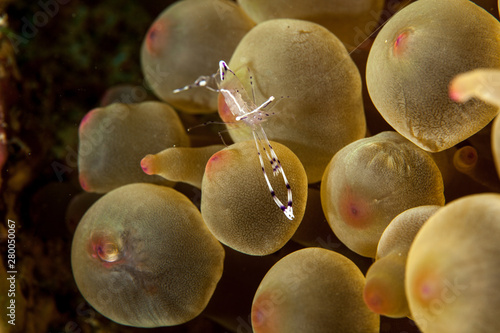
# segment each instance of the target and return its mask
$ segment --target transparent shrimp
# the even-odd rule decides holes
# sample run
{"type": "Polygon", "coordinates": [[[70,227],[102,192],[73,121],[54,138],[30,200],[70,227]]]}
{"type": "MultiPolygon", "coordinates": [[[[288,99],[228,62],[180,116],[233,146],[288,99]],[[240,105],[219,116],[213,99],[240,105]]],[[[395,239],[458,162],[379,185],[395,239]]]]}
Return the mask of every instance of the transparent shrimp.
{"type": "Polygon", "coordinates": [[[214,74],[210,76],[200,76],[194,83],[173,91],[176,93],[197,87],[203,87],[215,92],[220,92],[223,96],[228,107],[237,122],[242,122],[251,128],[263,174],[270,193],[277,206],[282,210],[287,218],[291,220],[294,218],[292,204],[292,191],[278,157],[273,149],[261,123],[272,114],[267,109],[275,100],[274,96],[269,97],[266,101],[259,105],[256,104],[252,85],[252,100],[249,96],[242,83],[233,71],[229,68],[225,62],[221,60],[219,63],[219,70],[214,74]],[[277,176],[281,174],[287,190],[287,200],[286,205],[278,198],[269,180],[264,161],[263,153],[268,160],[272,168],[273,176],[277,176]]]}

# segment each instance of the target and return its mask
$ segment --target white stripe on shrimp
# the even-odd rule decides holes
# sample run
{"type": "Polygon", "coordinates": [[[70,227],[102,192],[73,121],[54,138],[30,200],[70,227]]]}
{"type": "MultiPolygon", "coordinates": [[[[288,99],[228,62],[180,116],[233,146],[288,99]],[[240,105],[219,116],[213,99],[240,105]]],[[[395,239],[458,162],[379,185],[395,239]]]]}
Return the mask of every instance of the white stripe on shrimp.
{"type": "Polygon", "coordinates": [[[210,90],[222,93],[222,94],[229,109],[234,116],[236,121],[245,123],[251,128],[256,146],[257,152],[265,180],[272,198],[288,219],[292,220],[294,218],[292,204],[292,190],[277,155],[272,147],[262,126],[261,123],[273,113],[266,112],[265,108],[272,104],[275,100],[274,96],[269,97],[266,101],[259,106],[255,102],[254,93],[252,84],[252,95],[253,99],[250,99],[243,85],[234,72],[229,68],[225,62],[221,60],[219,63],[219,68],[218,72],[210,76],[201,76],[192,84],[173,91],[176,93],[196,87],[204,87],[210,90]],[[278,198],[269,180],[262,155],[261,150],[265,153],[273,171],[273,176],[282,175],[287,191],[287,201],[285,206],[279,198],[278,198]]]}

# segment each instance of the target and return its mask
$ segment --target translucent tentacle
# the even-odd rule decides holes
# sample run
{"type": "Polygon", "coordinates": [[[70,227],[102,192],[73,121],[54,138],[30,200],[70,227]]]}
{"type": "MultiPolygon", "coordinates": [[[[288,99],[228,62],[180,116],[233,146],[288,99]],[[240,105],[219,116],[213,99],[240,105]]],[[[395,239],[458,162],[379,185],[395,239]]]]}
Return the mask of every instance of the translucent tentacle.
{"type": "Polygon", "coordinates": [[[475,70],[459,74],[452,80],[449,89],[449,94],[452,99],[458,102],[465,102],[474,97],[476,97],[488,103],[498,106],[500,106],[500,70],[496,69],[477,69],[475,70]]]}

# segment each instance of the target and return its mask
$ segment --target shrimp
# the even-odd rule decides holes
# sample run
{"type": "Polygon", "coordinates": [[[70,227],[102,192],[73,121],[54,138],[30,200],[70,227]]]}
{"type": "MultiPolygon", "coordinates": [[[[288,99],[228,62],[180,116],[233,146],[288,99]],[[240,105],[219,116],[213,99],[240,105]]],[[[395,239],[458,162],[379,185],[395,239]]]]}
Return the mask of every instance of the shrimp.
{"type": "Polygon", "coordinates": [[[283,212],[288,219],[293,220],[294,218],[292,204],[292,190],[279,159],[272,146],[261,124],[270,116],[274,114],[268,111],[271,106],[276,100],[274,96],[270,96],[266,101],[259,105],[255,102],[255,97],[252,84],[252,100],[249,96],[242,83],[236,75],[227,65],[222,59],[219,63],[219,69],[215,74],[208,76],[200,76],[194,83],[173,91],[176,93],[197,87],[203,87],[215,92],[221,92],[230,111],[235,117],[236,123],[243,123],[251,129],[262,171],[269,191],[275,203],[283,212]],[[286,205],[278,198],[270,182],[265,167],[263,155],[267,158],[272,168],[273,176],[277,176],[281,173],[287,192],[287,198],[286,205]]]}

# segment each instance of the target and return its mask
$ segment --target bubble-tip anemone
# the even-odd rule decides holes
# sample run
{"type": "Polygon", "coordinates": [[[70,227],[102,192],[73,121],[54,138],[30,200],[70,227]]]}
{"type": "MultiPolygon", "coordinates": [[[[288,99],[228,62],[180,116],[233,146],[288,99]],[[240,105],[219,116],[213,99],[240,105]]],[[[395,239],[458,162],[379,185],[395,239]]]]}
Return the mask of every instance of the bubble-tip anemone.
{"type": "Polygon", "coordinates": [[[369,269],[366,275],[366,283],[363,294],[365,302],[372,311],[390,317],[396,318],[409,316],[410,314],[404,288],[405,270],[407,255],[411,244],[415,236],[422,226],[441,206],[420,206],[406,210],[394,218],[384,231],[378,244],[377,251],[376,260],[369,269]]]}
{"type": "Polygon", "coordinates": [[[357,332],[362,333],[379,332],[379,316],[369,310],[363,302],[362,293],[365,278],[360,270],[351,260],[336,252],[320,248],[307,248],[292,253],[284,257],[273,266],[264,277],[257,290],[252,305],[252,325],[255,333],[288,333],[357,332]]]}
{"type": "Polygon", "coordinates": [[[184,182],[201,189],[201,185],[205,167],[208,160],[214,153],[224,148],[224,145],[210,145],[212,146],[198,147],[194,148],[188,147],[174,147],[168,148],[156,154],[151,154],[144,157],[141,161],[141,167],[146,174],[151,175],[158,175],[168,180],[184,182]]]}
{"type": "Polygon", "coordinates": [[[384,6],[384,0],[353,0],[349,1],[339,0],[316,0],[310,1],[294,0],[239,0],[237,1],[255,22],[261,23],[266,20],[278,18],[289,18],[300,19],[314,22],[323,26],[333,32],[345,45],[351,49],[358,46],[370,35],[377,26],[380,14],[384,6]]]}
{"type": "MultiPolygon", "coordinates": [[[[284,144],[298,156],[304,166],[310,183],[319,182],[324,170],[332,156],[342,147],[365,136],[366,127],[361,90],[361,78],[358,70],[344,46],[336,36],[320,25],[306,21],[290,19],[274,19],[259,24],[242,38],[228,64],[239,76],[251,96],[251,91],[249,75],[253,76],[253,89],[258,106],[273,95],[279,101],[271,111],[276,114],[266,118],[262,125],[270,139],[284,144]]],[[[245,131],[231,130],[229,133],[235,142],[248,140],[248,135],[245,131]]],[[[224,107],[219,105],[219,113],[225,122],[235,121],[224,107]]]]}
{"type": "Polygon", "coordinates": [[[407,209],[423,205],[444,205],[443,183],[441,174],[436,164],[427,153],[414,145],[396,132],[383,132],[371,137],[359,140],[346,146],[335,155],[325,171],[321,186],[321,199],[326,218],[337,237],[350,249],[363,256],[375,257],[377,245],[384,230],[395,216],[407,209]]]}
{"type": "Polygon", "coordinates": [[[380,31],[372,46],[367,63],[366,76],[368,90],[373,103],[384,118],[392,127],[419,147],[429,151],[436,152],[449,148],[473,135],[489,123],[498,112],[497,108],[478,100],[472,100],[464,104],[457,103],[450,98],[448,92],[448,84],[454,76],[460,73],[483,67],[500,69],[500,38],[500,24],[494,17],[469,0],[420,0],[409,5],[394,15],[380,31]]]}
{"type": "Polygon", "coordinates": [[[80,182],[83,189],[89,192],[104,193],[126,184],[140,182],[165,185],[175,184],[157,176],[152,177],[147,175],[141,170],[140,161],[147,154],[156,153],[168,147],[189,145],[189,139],[183,126],[176,112],[168,104],[157,102],[145,102],[136,104],[127,104],[117,103],[101,108],[94,109],[85,115],[80,124],[79,131],[79,141],[78,164],[80,182]]]}
{"type": "Polygon", "coordinates": [[[500,194],[483,193],[467,196],[453,201],[439,210],[426,222],[418,233],[409,251],[406,272],[405,288],[412,316],[418,326],[423,332],[462,333],[474,332],[481,333],[492,333],[500,331],[500,319],[498,315],[500,300],[500,249],[499,243],[500,235],[500,194]]]}
{"type": "Polygon", "coordinates": [[[222,274],[224,250],[206,227],[199,211],[186,197],[171,188],[149,184],[129,184],[108,193],[96,202],[84,215],[75,232],[72,247],[71,260],[74,277],[79,290],[87,301],[99,312],[115,322],[126,325],[144,327],[170,326],[187,322],[199,314],[206,306],[222,274]]]}
{"type": "Polygon", "coordinates": [[[158,97],[181,110],[190,113],[201,113],[214,112],[217,108],[217,95],[207,90],[186,91],[181,94],[174,94],[174,90],[192,82],[200,75],[208,75],[215,72],[217,62],[222,59],[229,59],[240,40],[255,24],[233,1],[219,0],[190,0],[188,1],[178,1],[162,12],[151,26],[145,37],[141,51],[141,65],[147,83],[158,97]]]}
{"type": "MultiPolygon", "coordinates": [[[[255,142],[251,140],[234,144],[214,154],[207,163],[202,183],[201,212],[208,227],[217,238],[224,244],[238,251],[253,255],[266,255],[274,252],[281,248],[293,235],[303,217],[307,199],[307,177],[301,163],[292,151],[285,146],[275,142],[271,143],[278,156],[291,188],[293,199],[293,210],[294,218],[290,221],[274,201],[265,181],[257,153],[255,142]]],[[[287,189],[281,175],[273,176],[270,164],[266,162],[266,168],[269,179],[277,197],[286,202],[287,194],[287,189]]]]}

